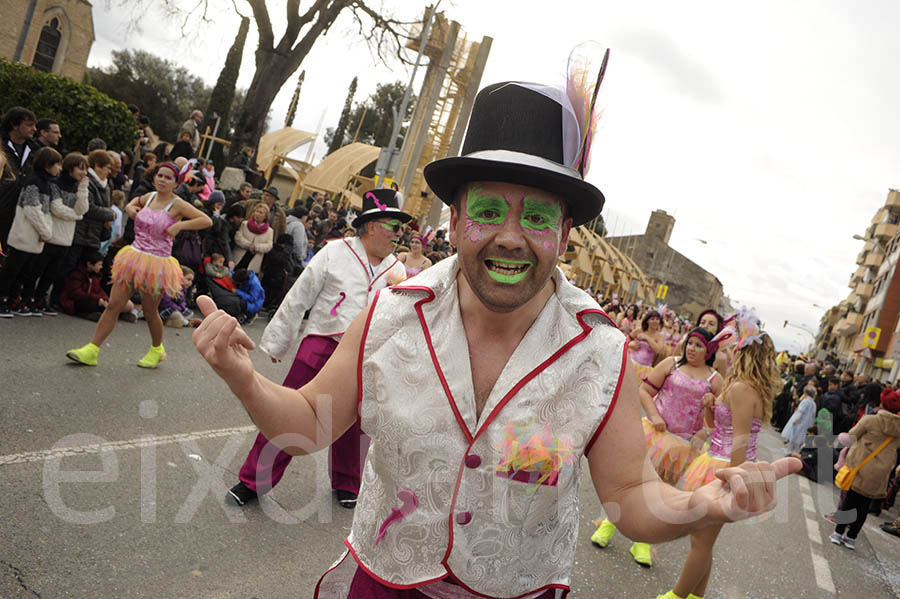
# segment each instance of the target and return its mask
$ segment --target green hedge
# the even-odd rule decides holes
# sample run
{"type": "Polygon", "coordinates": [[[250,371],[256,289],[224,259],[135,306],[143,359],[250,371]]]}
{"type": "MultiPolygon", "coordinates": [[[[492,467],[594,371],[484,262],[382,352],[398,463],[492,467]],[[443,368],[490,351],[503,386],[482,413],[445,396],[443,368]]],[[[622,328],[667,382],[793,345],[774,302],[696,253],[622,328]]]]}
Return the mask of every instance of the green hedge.
{"type": "Polygon", "coordinates": [[[95,137],[103,138],[111,150],[131,149],[137,132],[137,124],[124,103],[114,100],[92,87],[55,74],[43,72],[23,64],[0,59],[0,113],[14,106],[23,106],[34,112],[38,118],[52,118],[59,122],[63,138],[60,145],[64,153],[71,151],[86,152],[88,142],[95,137]]]}

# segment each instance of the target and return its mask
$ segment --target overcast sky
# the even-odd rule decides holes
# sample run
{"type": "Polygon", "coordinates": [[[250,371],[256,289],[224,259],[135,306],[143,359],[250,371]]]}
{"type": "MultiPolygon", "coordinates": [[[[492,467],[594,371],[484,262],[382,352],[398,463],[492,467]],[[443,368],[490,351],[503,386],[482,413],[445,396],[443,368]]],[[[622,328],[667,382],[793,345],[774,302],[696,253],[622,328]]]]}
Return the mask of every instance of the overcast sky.
{"type": "MultiPolygon", "coordinates": [[[[444,0],[440,6],[449,18],[460,22],[469,39],[495,38],[482,83],[516,79],[561,84],[569,50],[580,41],[595,40],[612,48],[603,97],[607,109],[595,140],[589,179],[604,191],[607,201],[604,213],[612,234],[642,233],[651,210],[664,209],[677,219],[670,245],[717,276],[734,305],[755,306],[778,346],[802,351],[813,338],[798,327],[782,327],[785,320],[814,331],[825,307],[843,300],[861,243],[851,237],[863,233],[890,189],[900,187],[900,81],[898,77],[900,2],[872,0],[862,3],[815,0],[744,3],[669,1],[626,3],[590,0],[549,3],[526,0],[444,0]]],[[[212,0],[215,23],[191,27],[185,39],[179,28],[151,12],[141,17],[141,31],[127,29],[130,9],[95,1],[96,40],[88,64],[107,66],[114,48],[142,48],[182,64],[213,85],[238,27],[238,19],[227,0],[212,0]]],[[[358,100],[366,97],[378,83],[409,79],[409,70],[401,65],[377,66],[347,21],[341,21],[316,46],[301,67],[307,71],[294,127],[315,132],[324,112],[324,128],[336,125],[351,78],[359,76],[358,100]]],[[[248,87],[253,73],[256,33],[252,24],[238,86],[248,87]]],[[[272,106],[272,126],[281,125],[297,79],[290,80],[272,106]]],[[[423,3],[397,0],[383,4],[398,17],[412,19],[424,12],[423,3]]],[[[282,19],[284,0],[270,0],[277,37],[282,19]]],[[[316,146],[317,159],[325,152],[321,143],[316,146]]]]}

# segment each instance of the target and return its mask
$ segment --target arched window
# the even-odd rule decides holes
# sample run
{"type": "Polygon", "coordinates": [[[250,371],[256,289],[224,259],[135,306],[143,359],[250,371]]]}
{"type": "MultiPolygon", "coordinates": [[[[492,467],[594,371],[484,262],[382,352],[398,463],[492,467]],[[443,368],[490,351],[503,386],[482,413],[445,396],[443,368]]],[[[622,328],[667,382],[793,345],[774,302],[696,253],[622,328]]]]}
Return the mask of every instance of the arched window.
{"type": "Polygon", "coordinates": [[[54,17],[49,23],[42,28],[37,47],[34,56],[32,66],[40,70],[49,72],[53,70],[54,62],[60,43],[62,36],[60,29],[60,22],[58,18],[54,17]]]}

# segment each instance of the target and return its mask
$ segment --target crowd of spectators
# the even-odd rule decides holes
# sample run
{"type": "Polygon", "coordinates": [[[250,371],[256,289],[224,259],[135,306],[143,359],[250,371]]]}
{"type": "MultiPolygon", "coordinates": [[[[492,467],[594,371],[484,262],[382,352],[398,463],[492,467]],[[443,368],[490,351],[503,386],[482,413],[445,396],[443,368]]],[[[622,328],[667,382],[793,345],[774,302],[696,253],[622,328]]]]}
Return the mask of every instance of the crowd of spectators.
{"type": "MultiPolygon", "coordinates": [[[[109,270],[117,250],[134,240],[133,224],[123,209],[132,198],[153,192],[156,167],[170,161],[180,169],[182,180],[175,193],[211,217],[212,227],[198,231],[181,231],[174,241],[172,255],[180,261],[187,282],[180,297],[168,299],[160,305],[164,321],[171,326],[195,325],[193,298],[200,293],[209,293],[223,309],[247,323],[259,314],[274,311],[299,273],[327,242],[356,234],[350,225],[354,215],[318,191],[288,207],[275,186],[269,186],[253,161],[253,151],[246,147],[234,155],[231,163],[245,172],[245,183],[228,195],[216,189],[217,178],[214,164],[200,157],[202,112],[195,110],[183,124],[175,145],[160,140],[138,108],[130,105],[138,133],[132,148],[110,149],[101,138],[92,139],[84,151],[60,155],[58,149],[64,132],[56,121],[38,117],[25,107],[11,107],[0,119],[0,134],[3,150],[0,154],[0,241],[3,263],[0,273],[0,318],[54,316],[61,312],[97,320],[109,298],[109,270]]],[[[430,234],[423,250],[432,264],[454,252],[441,229],[430,234]]],[[[420,230],[417,221],[406,224],[397,251],[408,251],[411,240],[420,230]]],[[[139,297],[120,317],[125,320],[140,319],[139,297]]]]}

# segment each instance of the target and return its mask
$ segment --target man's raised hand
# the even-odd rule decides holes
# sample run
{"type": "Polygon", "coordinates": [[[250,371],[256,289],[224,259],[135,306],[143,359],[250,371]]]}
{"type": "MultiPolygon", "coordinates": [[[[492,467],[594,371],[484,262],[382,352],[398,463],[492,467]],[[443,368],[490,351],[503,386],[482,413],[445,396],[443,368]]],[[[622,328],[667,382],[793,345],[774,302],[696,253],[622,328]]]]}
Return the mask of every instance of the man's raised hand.
{"type": "Polygon", "coordinates": [[[212,299],[207,296],[199,296],[196,303],[205,318],[198,328],[193,332],[192,339],[196,348],[217,374],[237,393],[240,388],[252,384],[254,376],[254,368],[248,352],[255,349],[255,344],[240,326],[235,318],[218,309],[212,299]]]}
{"type": "Polygon", "coordinates": [[[733,522],[751,517],[773,509],[777,503],[775,492],[777,480],[801,470],[802,464],[797,458],[787,457],[771,463],[761,462],[746,462],[740,466],[721,469],[716,474],[716,479],[696,491],[692,500],[693,505],[705,503],[708,510],[708,518],[713,522],[733,522]]]}

